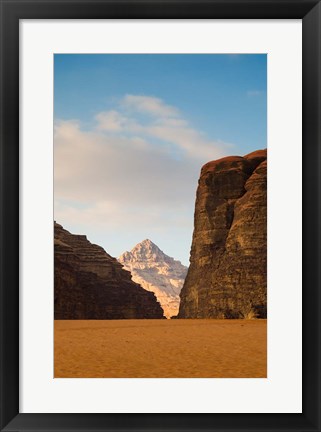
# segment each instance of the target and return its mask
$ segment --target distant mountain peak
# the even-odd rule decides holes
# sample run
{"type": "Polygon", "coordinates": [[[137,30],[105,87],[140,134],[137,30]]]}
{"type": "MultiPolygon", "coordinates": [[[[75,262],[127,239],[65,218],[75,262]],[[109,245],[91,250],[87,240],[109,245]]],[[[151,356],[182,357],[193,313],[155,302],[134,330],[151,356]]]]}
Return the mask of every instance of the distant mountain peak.
{"type": "Polygon", "coordinates": [[[128,251],[121,255],[119,259],[121,262],[126,261],[165,261],[173,259],[164,254],[164,253],[158,246],[149,239],[146,239],[141,242],[135,245],[133,249],[129,253],[128,251]]]}
{"type": "Polygon", "coordinates": [[[133,250],[144,247],[145,248],[156,248],[160,250],[156,244],[154,243],[149,239],[146,239],[136,245],[132,250],[133,250]]]}
{"type": "Polygon", "coordinates": [[[175,260],[171,257],[165,254],[157,245],[148,238],[135,245],[133,249],[122,254],[118,259],[125,269],[131,272],[133,280],[138,283],[147,290],[154,292],[157,298],[164,310],[166,318],[177,314],[179,303],[179,294],[183,284],[187,271],[187,267],[183,266],[180,261],[175,260]]]}
{"type": "Polygon", "coordinates": [[[150,239],[146,239],[142,241],[141,244],[155,245],[150,239]]]}

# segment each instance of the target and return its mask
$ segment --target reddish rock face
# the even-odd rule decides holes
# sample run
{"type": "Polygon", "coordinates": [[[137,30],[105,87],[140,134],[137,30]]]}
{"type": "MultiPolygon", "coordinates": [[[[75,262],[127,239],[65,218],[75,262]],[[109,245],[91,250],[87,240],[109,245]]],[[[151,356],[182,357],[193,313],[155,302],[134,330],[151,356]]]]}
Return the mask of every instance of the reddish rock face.
{"type": "Polygon", "coordinates": [[[197,192],[194,219],[194,229],[190,260],[190,265],[186,279],[180,295],[181,300],[178,318],[237,318],[266,317],[267,303],[267,285],[266,281],[267,259],[267,150],[260,150],[243,157],[228,157],[207,163],[202,168],[197,192]]]}
{"type": "Polygon", "coordinates": [[[54,256],[55,264],[54,275],[55,279],[54,284],[55,319],[113,319],[146,318],[163,318],[163,311],[154,294],[145,290],[139,285],[132,281],[130,272],[124,270],[119,262],[104,251],[100,246],[90,243],[84,235],[73,235],[67,231],[60,225],[55,222],[54,227],[54,242],[55,251],[54,256]]]}

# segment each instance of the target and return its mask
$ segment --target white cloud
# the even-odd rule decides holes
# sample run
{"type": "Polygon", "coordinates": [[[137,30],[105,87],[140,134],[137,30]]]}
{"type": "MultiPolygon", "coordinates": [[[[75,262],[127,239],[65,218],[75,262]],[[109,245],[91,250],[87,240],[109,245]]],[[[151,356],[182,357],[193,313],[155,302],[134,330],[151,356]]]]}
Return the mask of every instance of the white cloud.
{"type": "Polygon", "coordinates": [[[224,143],[207,139],[205,135],[193,128],[188,122],[179,112],[177,108],[168,105],[158,98],[145,96],[127,95],[119,102],[120,108],[127,110],[127,114],[114,110],[98,113],[95,117],[97,121],[97,130],[122,134],[132,134],[139,135],[145,139],[154,139],[161,140],[164,146],[170,144],[171,148],[175,150],[177,155],[181,157],[191,157],[204,163],[210,160],[224,156],[224,143]],[[137,111],[152,114],[152,117],[142,123],[137,117],[137,111]]]}
{"type": "Polygon", "coordinates": [[[162,118],[155,120],[154,124],[166,126],[179,127],[183,127],[188,126],[188,122],[185,120],[181,118],[162,118]]]}
{"type": "Polygon", "coordinates": [[[113,110],[112,110],[105,112],[101,112],[96,115],[95,118],[97,121],[97,127],[99,130],[116,131],[120,131],[124,128],[128,121],[128,119],[122,115],[117,111],[113,110]]]}
{"type": "MultiPolygon", "coordinates": [[[[191,234],[192,230],[196,188],[201,166],[210,160],[223,156],[230,150],[224,143],[207,139],[205,135],[191,126],[175,107],[168,106],[160,99],[149,97],[127,95],[115,109],[98,113],[95,115],[96,125],[90,130],[83,130],[80,122],[75,120],[56,122],[54,139],[55,215],[56,220],[66,226],[77,226],[81,232],[88,233],[97,227],[105,235],[115,235],[115,232],[130,236],[135,233],[142,235],[147,231],[153,236],[165,231],[170,239],[175,231],[183,233],[183,227],[191,234]],[[139,113],[149,111],[152,115],[142,121],[139,113]]],[[[187,237],[187,243],[191,240],[187,237]]]]}
{"type": "Polygon", "coordinates": [[[55,127],[55,198],[59,199],[90,204],[95,203],[131,203],[135,206],[150,208],[154,204],[159,206],[166,205],[180,206],[187,201],[193,203],[200,168],[203,164],[226,154],[226,146],[221,142],[208,140],[205,135],[189,125],[183,117],[169,117],[174,113],[178,115],[178,110],[165,104],[161,99],[131,95],[127,95],[120,103],[120,107],[124,101],[140,104],[160,110],[165,116],[141,124],[135,114],[126,115],[118,110],[111,110],[98,113],[95,117],[97,123],[94,129],[87,131],[82,130],[80,122],[75,120],[67,121],[57,121],[55,127]]]}
{"type": "Polygon", "coordinates": [[[161,146],[137,136],[129,137],[102,134],[96,131],[82,131],[77,123],[64,121],[57,124],[55,130],[55,194],[57,198],[82,202],[105,202],[106,200],[114,202],[131,202],[137,206],[167,203],[178,203],[185,200],[190,191],[190,187],[195,189],[200,167],[198,163],[190,159],[178,160],[173,156],[172,149],[167,146],[161,146]]]}
{"type": "Polygon", "coordinates": [[[179,110],[172,106],[165,104],[161,99],[154,97],[149,96],[133,95],[127,94],[122,101],[122,105],[127,108],[154,116],[161,117],[174,117],[179,116],[179,110]]]}
{"type": "Polygon", "coordinates": [[[205,139],[199,132],[194,129],[187,126],[186,127],[174,126],[171,123],[167,124],[164,121],[163,125],[152,125],[146,128],[145,131],[149,135],[174,144],[180,151],[185,153],[187,157],[195,158],[196,160],[209,161],[221,157],[222,153],[221,145],[217,142],[213,142],[205,139]]]}

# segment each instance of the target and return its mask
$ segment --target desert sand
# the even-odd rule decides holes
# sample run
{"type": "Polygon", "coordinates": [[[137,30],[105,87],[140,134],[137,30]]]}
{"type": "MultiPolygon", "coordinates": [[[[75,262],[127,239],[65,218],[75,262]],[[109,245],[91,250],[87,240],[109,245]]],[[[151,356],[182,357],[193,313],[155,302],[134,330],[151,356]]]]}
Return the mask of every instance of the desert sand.
{"type": "Polygon", "coordinates": [[[55,337],[54,378],[60,378],[156,378],[262,378],[267,376],[267,320],[240,320],[181,319],[173,320],[55,320],[55,337]]]}

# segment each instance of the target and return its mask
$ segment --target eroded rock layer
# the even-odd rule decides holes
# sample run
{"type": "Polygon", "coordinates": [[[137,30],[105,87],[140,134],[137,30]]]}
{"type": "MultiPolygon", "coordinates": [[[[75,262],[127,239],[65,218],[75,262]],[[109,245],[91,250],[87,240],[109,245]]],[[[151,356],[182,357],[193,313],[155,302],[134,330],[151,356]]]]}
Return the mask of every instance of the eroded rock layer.
{"type": "Polygon", "coordinates": [[[90,243],[84,235],[74,235],[63,229],[63,227],[55,222],[54,227],[54,258],[55,262],[54,285],[55,319],[96,319],[163,318],[163,311],[154,294],[145,290],[138,284],[131,280],[131,274],[123,269],[121,264],[114,258],[107,254],[103,248],[97,245],[90,243]]]}
{"type": "Polygon", "coordinates": [[[267,309],[267,283],[266,278],[267,258],[267,150],[260,150],[243,157],[228,157],[207,163],[202,168],[197,192],[194,219],[194,230],[191,250],[190,265],[186,279],[180,295],[181,299],[178,318],[237,318],[266,317],[267,309]]]}

